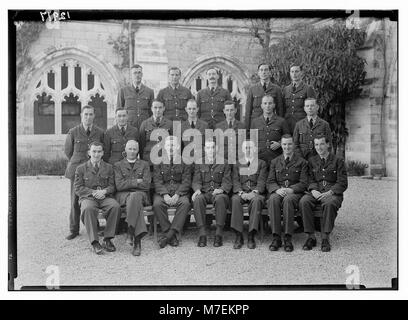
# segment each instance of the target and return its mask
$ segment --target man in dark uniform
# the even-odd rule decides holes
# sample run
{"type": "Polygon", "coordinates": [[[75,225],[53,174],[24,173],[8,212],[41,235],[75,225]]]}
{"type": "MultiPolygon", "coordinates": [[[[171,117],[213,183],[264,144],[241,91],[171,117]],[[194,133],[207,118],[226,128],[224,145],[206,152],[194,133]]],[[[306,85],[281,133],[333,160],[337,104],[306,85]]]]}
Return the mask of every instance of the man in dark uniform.
{"type": "MultiPolygon", "coordinates": [[[[229,164],[235,164],[238,156],[238,153],[242,156],[238,150],[238,145],[239,141],[238,137],[239,129],[245,130],[245,125],[241,122],[235,118],[237,110],[234,101],[225,101],[224,108],[225,120],[222,121],[216,124],[215,129],[219,129],[223,131],[222,140],[216,140],[220,143],[224,142],[224,158],[227,159],[229,164]],[[235,148],[231,147],[234,143],[233,137],[227,134],[224,138],[224,133],[229,129],[234,130],[235,134],[235,148]],[[230,159],[228,154],[230,150],[234,151],[233,158],[234,159],[230,159]]],[[[243,139],[245,139],[245,132],[243,135],[243,139]]]]}
{"type": "Polygon", "coordinates": [[[116,198],[120,206],[126,206],[126,210],[127,216],[126,221],[128,225],[128,238],[133,248],[131,253],[135,256],[140,256],[141,252],[141,239],[146,235],[147,231],[146,224],[144,218],[143,210],[145,206],[150,204],[149,193],[151,181],[151,177],[150,168],[148,162],[138,159],[139,146],[137,141],[133,140],[129,140],[126,144],[125,152],[127,157],[114,164],[115,182],[117,191],[116,198]]]}
{"type": "Polygon", "coordinates": [[[285,120],[282,118],[276,115],[274,111],[276,106],[276,102],[274,97],[267,95],[262,98],[262,106],[263,114],[259,117],[253,120],[251,125],[251,129],[258,129],[258,143],[259,157],[266,162],[269,167],[269,165],[271,160],[275,158],[282,153],[280,142],[282,135],[289,133],[289,129],[285,120]]]}
{"type": "Polygon", "coordinates": [[[300,65],[293,65],[290,69],[290,76],[293,83],[283,88],[283,98],[285,114],[285,118],[289,126],[290,132],[292,134],[294,130],[296,123],[307,116],[304,110],[304,102],[306,98],[315,98],[316,96],[314,89],[310,86],[306,84],[302,81],[302,73],[300,65]]]}
{"type": "Polygon", "coordinates": [[[131,71],[131,78],[132,84],[120,89],[118,93],[117,108],[125,108],[128,112],[129,120],[129,124],[139,129],[142,122],[150,116],[150,111],[154,97],[154,91],[150,88],[142,84],[143,71],[140,65],[137,64],[132,66],[131,71]]]}
{"type": "Polygon", "coordinates": [[[193,98],[193,96],[190,90],[180,84],[181,72],[180,68],[175,67],[169,68],[169,86],[165,88],[160,90],[156,99],[163,102],[165,108],[164,117],[165,117],[173,121],[180,120],[178,121],[183,121],[187,119],[187,115],[185,109],[187,105],[187,101],[193,98]]]}
{"type": "Polygon", "coordinates": [[[229,202],[228,194],[232,188],[231,167],[225,161],[219,162],[216,156],[217,149],[214,141],[210,140],[205,142],[204,150],[205,154],[202,164],[196,164],[192,187],[194,191],[192,198],[196,223],[199,228],[199,236],[198,247],[205,247],[207,244],[207,233],[205,229],[205,225],[206,205],[210,203],[214,205],[216,218],[216,232],[214,242],[214,247],[218,247],[222,246],[222,231],[225,224],[227,209],[229,202]]]}
{"type": "Polygon", "coordinates": [[[152,106],[152,111],[153,115],[149,118],[143,121],[140,127],[139,133],[140,137],[140,141],[141,157],[143,160],[148,161],[151,166],[152,162],[150,158],[150,151],[153,149],[151,148],[159,142],[150,140],[151,134],[155,129],[163,129],[167,131],[171,134],[172,130],[172,121],[168,119],[163,116],[164,110],[164,106],[162,102],[154,99],[152,106]]]}
{"type": "Polygon", "coordinates": [[[190,167],[181,162],[180,149],[176,136],[168,136],[165,141],[164,146],[165,153],[164,158],[166,163],[162,163],[153,167],[153,177],[155,192],[153,203],[153,211],[159,222],[164,235],[159,240],[159,244],[160,248],[164,248],[168,244],[175,246],[179,245],[176,235],[182,230],[186,217],[189,213],[191,206],[189,199],[189,193],[191,182],[191,174],[190,167]],[[167,210],[170,207],[177,207],[172,223],[169,222],[167,210]]]}
{"type": "Polygon", "coordinates": [[[276,251],[282,246],[281,233],[281,218],[283,210],[284,235],[284,249],[287,253],[293,251],[292,237],[294,230],[294,219],[295,211],[298,207],[299,201],[306,190],[308,183],[308,162],[294,152],[294,145],[292,136],[288,135],[283,135],[281,139],[281,145],[283,150],[283,154],[272,160],[267,181],[267,188],[270,196],[267,202],[268,211],[273,235],[273,240],[269,248],[272,251],[276,251]]]}
{"type": "Polygon", "coordinates": [[[329,123],[317,116],[318,111],[319,107],[317,103],[315,98],[307,98],[304,103],[305,103],[304,109],[307,115],[305,118],[297,122],[295,127],[293,136],[294,138],[295,152],[305,159],[308,160],[312,156],[317,155],[316,151],[314,147],[314,137],[319,136],[325,136],[331,144],[331,132],[329,123]]]}
{"type": "Polygon", "coordinates": [[[218,86],[218,81],[219,77],[218,72],[215,68],[209,68],[206,73],[208,82],[208,87],[200,90],[197,94],[197,103],[199,111],[199,117],[208,123],[209,127],[214,130],[215,124],[223,120],[224,118],[223,110],[224,106],[224,102],[228,100],[232,100],[231,96],[228,90],[218,86]]]}
{"type": "Polygon", "coordinates": [[[94,141],[103,142],[104,138],[104,131],[100,128],[93,124],[95,116],[94,108],[87,105],[81,108],[81,124],[75,127],[70,129],[66,137],[64,150],[66,155],[69,160],[65,173],[65,177],[71,180],[71,198],[70,221],[70,234],[65,238],[69,240],[73,239],[79,235],[80,223],[80,210],[78,202],[79,199],[75,192],[74,184],[75,172],[77,166],[85,162],[89,159],[88,149],[91,142],[94,141]]]}
{"type": "Polygon", "coordinates": [[[104,161],[109,163],[113,165],[117,162],[123,159],[123,153],[125,149],[126,142],[129,140],[139,141],[139,134],[138,129],[128,124],[128,111],[125,109],[117,109],[115,113],[116,125],[113,126],[106,131],[104,137],[104,161]]]}
{"type": "Polygon", "coordinates": [[[303,247],[304,250],[311,250],[316,244],[313,210],[317,204],[321,204],[323,212],[321,220],[321,235],[322,239],[321,248],[322,252],[327,252],[331,250],[329,236],[333,229],[338,210],[341,206],[343,199],[343,194],[348,186],[347,172],[343,159],[329,152],[329,140],[325,137],[316,137],[314,140],[317,155],[309,159],[309,184],[308,189],[309,193],[303,196],[300,201],[300,207],[302,214],[304,226],[304,231],[309,235],[303,247]]]}
{"type": "Polygon", "coordinates": [[[103,152],[103,144],[99,142],[91,142],[89,152],[90,160],[78,166],[75,173],[75,191],[78,196],[81,210],[81,219],[85,226],[95,254],[101,254],[103,251],[99,241],[98,230],[98,213],[99,209],[103,209],[106,219],[106,224],[104,232],[103,246],[106,251],[112,252],[117,250],[111,241],[115,234],[117,223],[120,216],[120,206],[113,197],[115,190],[114,173],[112,165],[107,163],[102,160],[103,152]]]}
{"type": "Polygon", "coordinates": [[[246,128],[249,129],[251,124],[251,121],[261,116],[263,112],[261,107],[262,99],[265,95],[269,95],[275,98],[276,104],[276,112],[278,116],[283,117],[283,105],[281,88],[271,82],[271,66],[266,63],[261,63],[258,67],[258,74],[261,81],[249,89],[246,101],[245,112],[245,120],[246,128]]]}
{"type": "Polygon", "coordinates": [[[233,195],[231,199],[232,205],[231,227],[236,231],[236,237],[234,245],[234,249],[240,249],[244,243],[243,236],[243,204],[248,203],[249,218],[248,241],[247,245],[249,249],[254,249],[256,245],[254,237],[258,229],[260,215],[263,207],[265,186],[267,175],[267,166],[265,162],[257,157],[257,150],[255,144],[252,140],[243,141],[242,148],[244,156],[239,163],[233,166],[233,195]]]}

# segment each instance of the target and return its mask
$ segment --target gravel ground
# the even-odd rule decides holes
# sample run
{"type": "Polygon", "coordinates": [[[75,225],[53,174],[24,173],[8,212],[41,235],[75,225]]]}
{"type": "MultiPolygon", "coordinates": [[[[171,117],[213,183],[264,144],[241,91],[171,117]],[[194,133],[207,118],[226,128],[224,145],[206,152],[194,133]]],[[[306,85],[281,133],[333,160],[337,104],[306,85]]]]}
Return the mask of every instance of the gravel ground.
{"type": "Polygon", "coordinates": [[[38,179],[19,178],[17,182],[18,272],[14,287],[45,285],[49,266],[59,266],[61,285],[243,285],[345,284],[347,276],[346,269],[350,264],[359,267],[361,284],[371,288],[376,287],[389,288],[393,277],[397,277],[397,181],[371,180],[349,177],[349,186],[331,238],[332,252],[321,253],[319,234],[317,248],[310,252],[305,252],[301,248],[305,240],[305,234],[294,235],[295,252],[289,253],[283,251],[271,252],[267,248],[271,241],[271,234],[266,235],[262,244],[258,239],[256,250],[251,250],[244,247],[240,250],[232,250],[234,236],[232,232],[225,232],[223,248],[212,248],[213,232],[209,238],[210,247],[196,248],[197,235],[193,227],[183,234],[181,246],[177,248],[169,247],[159,250],[152,236],[146,236],[142,243],[142,255],[136,258],[131,255],[131,247],[125,243],[125,235],[119,235],[114,240],[118,252],[97,256],[92,252],[83,224],[79,238],[71,241],[64,240],[68,230],[69,194],[69,181],[65,179],[38,179]]]}

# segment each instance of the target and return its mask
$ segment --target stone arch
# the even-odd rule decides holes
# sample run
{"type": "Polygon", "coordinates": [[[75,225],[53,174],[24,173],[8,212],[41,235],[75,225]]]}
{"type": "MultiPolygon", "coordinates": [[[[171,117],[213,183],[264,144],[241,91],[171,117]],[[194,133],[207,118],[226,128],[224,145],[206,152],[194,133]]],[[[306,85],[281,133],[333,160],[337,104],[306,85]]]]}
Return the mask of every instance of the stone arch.
{"type": "MultiPolygon", "coordinates": [[[[30,68],[23,73],[17,80],[17,111],[17,134],[33,134],[33,128],[32,103],[35,95],[38,81],[47,70],[52,70],[53,66],[63,62],[73,60],[78,61],[89,67],[94,73],[98,75],[100,81],[103,85],[104,97],[107,104],[107,114],[108,122],[111,122],[114,117],[114,111],[116,104],[116,97],[119,89],[120,75],[110,62],[104,60],[103,56],[98,56],[90,52],[86,47],[79,46],[73,47],[54,48],[38,55],[33,58],[33,62],[30,68]]],[[[59,94],[55,90],[53,94],[59,94]]],[[[50,93],[45,90],[46,94],[50,93]]]]}

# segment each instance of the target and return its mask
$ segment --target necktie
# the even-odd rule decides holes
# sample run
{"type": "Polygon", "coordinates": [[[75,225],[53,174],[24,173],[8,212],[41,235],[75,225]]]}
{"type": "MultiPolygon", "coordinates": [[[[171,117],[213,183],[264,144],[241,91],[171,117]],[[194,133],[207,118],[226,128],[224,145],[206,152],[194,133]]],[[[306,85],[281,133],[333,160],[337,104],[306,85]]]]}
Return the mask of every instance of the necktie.
{"type": "Polygon", "coordinates": [[[250,167],[250,161],[248,161],[247,164],[248,167],[250,167]]]}
{"type": "Polygon", "coordinates": [[[296,85],[294,84],[293,83],[292,90],[293,93],[296,92],[296,85]]]}
{"type": "Polygon", "coordinates": [[[326,166],[325,165],[326,160],[327,159],[323,158],[321,160],[322,167],[326,166]]]}
{"type": "Polygon", "coordinates": [[[173,166],[173,157],[170,157],[170,166],[173,166]]]}
{"type": "Polygon", "coordinates": [[[193,120],[191,123],[191,128],[195,128],[195,125],[193,120]]]}
{"type": "Polygon", "coordinates": [[[290,160],[289,157],[286,157],[285,159],[285,163],[287,166],[290,160]]]}
{"type": "Polygon", "coordinates": [[[229,121],[229,123],[228,127],[231,128],[233,127],[232,121],[229,121]]]}
{"type": "Polygon", "coordinates": [[[213,88],[215,87],[211,88],[211,94],[214,94],[215,88],[213,88]]]}
{"type": "Polygon", "coordinates": [[[133,169],[135,162],[129,162],[129,163],[132,168],[133,169]]]}
{"type": "Polygon", "coordinates": [[[313,119],[311,118],[309,122],[311,130],[313,127],[313,119]]]}
{"type": "Polygon", "coordinates": [[[156,121],[156,126],[159,127],[160,126],[160,122],[161,122],[159,118],[157,118],[156,121]]]}
{"type": "Polygon", "coordinates": [[[267,88],[266,83],[263,84],[263,85],[263,88],[265,92],[267,88]]]}
{"type": "Polygon", "coordinates": [[[121,127],[121,132],[123,137],[125,133],[125,128],[123,127],[121,127]]]}
{"type": "Polygon", "coordinates": [[[99,170],[99,168],[98,163],[95,163],[95,171],[98,172],[99,170]]]}
{"type": "Polygon", "coordinates": [[[139,93],[139,87],[136,87],[135,89],[136,93],[139,93]]]}
{"type": "Polygon", "coordinates": [[[268,125],[270,124],[270,119],[271,118],[267,117],[266,122],[267,126],[268,125]]]}
{"type": "Polygon", "coordinates": [[[90,128],[88,127],[86,131],[87,136],[91,135],[90,134],[90,128]]]}

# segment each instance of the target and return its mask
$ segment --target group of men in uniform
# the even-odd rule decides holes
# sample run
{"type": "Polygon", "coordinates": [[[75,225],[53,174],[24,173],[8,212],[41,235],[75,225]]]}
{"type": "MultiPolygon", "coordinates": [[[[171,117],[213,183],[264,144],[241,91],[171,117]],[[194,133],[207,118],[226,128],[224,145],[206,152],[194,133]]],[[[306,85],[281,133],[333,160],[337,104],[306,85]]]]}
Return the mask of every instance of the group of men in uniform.
{"type": "Polygon", "coordinates": [[[105,132],[93,124],[95,114],[93,106],[83,106],[81,113],[81,124],[69,130],[65,144],[65,152],[69,160],[65,176],[71,181],[70,240],[78,236],[80,221],[84,222],[94,253],[117,250],[112,242],[120,219],[120,207],[126,207],[128,230],[128,241],[132,246],[132,255],[141,255],[141,240],[147,231],[143,213],[144,206],[151,205],[162,231],[158,247],[179,246],[179,235],[192,207],[198,230],[198,247],[207,246],[208,230],[206,220],[207,203],[214,206],[216,228],[213,246],[223,246],[223,233],[228,209],[231,209],[231,227],[236,233],[234,248],[239,250],[243,245],[243,205],[248,204],[249,219],[248,248],[254,249],[262,209],[267,206],[273,237],[269,250],[276,251],[283,245],[285,252],[293,251],[292,236],[294,232],[294,219],[299,213],[308,237],[302,249],[311,250],[316,244],[313,209],[320,204],[323,212],[321,231],[321,251],[330,251],[329,237],[347,185],[347,176],[343,160],[330,152],[331,136],[329,124],[318,116],[318,106],[313,89],[301,81],[301,68],[293,65],[290,70],[292,84],[282,89],[271,82],[271,66],[261,63],[258,68],[260,83],[250,88],[247,99],[244,124],[236,119],[237,108],[228,91],[218,86],[218,72],[214,67],[207,70],[208,87],[199,91],[195,100],[189,89],[180,85],[181,70],[173,67],[169,71],[169,86],[159,91],[158,96],[154,98],[153,90],[142,84],[143,70],[140,65],[134,65],[131,70],[132,85],[120,89],[115,117],[116,124],[105,132]],[[207,129],[247,136],[250,130],[257,130],[257,140],[247,139],[231,139],[231,135],[220,141],[206,134],[207,129]],[[107,219],[101,246],[98,235],[98,213],[101,208],[107,219]],[[183,161],[182,152],[187,152],[195,159],[191,165],[183,161]],[[167,212],[169,207],[175,208],[175,215],[170,223],[167,212]],[[158,141],[162,143],[163,148],[156,154],[158,141]],[[219,153],[221,144],[225,152],[219,153]],[[283,215],[283,230],[280,222],[283,215]]]}

